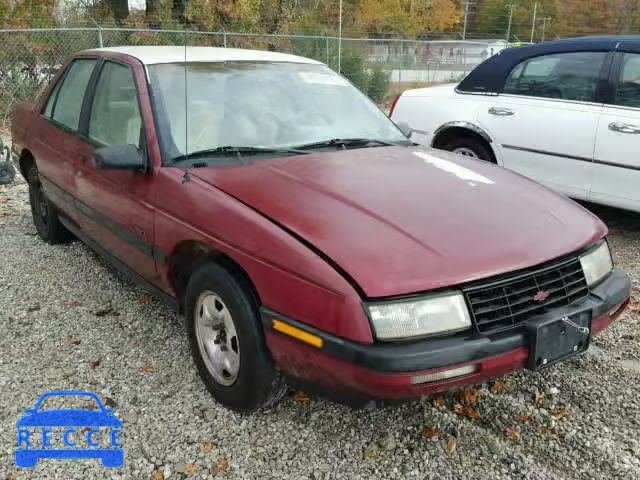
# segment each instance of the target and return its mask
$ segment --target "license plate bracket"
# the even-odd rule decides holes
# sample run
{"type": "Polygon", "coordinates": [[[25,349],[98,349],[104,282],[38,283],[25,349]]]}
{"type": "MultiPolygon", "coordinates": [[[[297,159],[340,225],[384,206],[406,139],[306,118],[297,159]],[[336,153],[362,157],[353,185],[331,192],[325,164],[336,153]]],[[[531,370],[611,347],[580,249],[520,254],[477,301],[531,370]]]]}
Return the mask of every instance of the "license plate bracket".
{"type": "Polygon", "coordinates": [[[583,352],[588,348],[590,340],[592,315],[590,309],[559,318],[530,322],[526,326],[529,339],[530,351],[527,364],[527,368],[534,371],[545,368],[576,354],[583,352]]]}

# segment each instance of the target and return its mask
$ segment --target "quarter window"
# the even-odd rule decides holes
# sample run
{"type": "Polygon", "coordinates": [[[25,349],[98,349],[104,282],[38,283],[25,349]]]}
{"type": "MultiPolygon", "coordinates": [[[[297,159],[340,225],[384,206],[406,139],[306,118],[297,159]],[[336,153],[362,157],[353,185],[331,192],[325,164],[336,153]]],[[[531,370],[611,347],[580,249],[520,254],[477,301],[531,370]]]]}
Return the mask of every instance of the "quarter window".
{"type": "Polygon", "coordinates": [[[139,147],[142,123],[135,82],[130,68],[113,62],[106,62],[101,72],[97,85],[89,122],[89,137],[104,146],[133,144],[139,147]]]}
{"type": "Polygon", "coordinates": [[[640,54],[625,53],[623,57],[622,70],[616,93],[616,99],[615,103],[618,105],[632,107],[640,108],[640,54]]]}
{"type": "MultiPolygon", "coordinates": [[[[73,62],[68,71],[59,90],[57,100],[52,106],[51,114],[54,121],[73,130],[78,130],[80,117],[85,92],[95,65],[96,61],[92,59],[81,59],[73,62]]],[[[49,104],[44,111],[46,115],[49,104]]]]}
{"type": "Polygon", "coordinates": [[[606,52],[575,52],[542,56],[529,59],[519,64],[513,69],[506,82],[503,91],[505,93],[546,98],[553,98],[580,101],[594,101],[601,69],[606,56],[606,52]]]}

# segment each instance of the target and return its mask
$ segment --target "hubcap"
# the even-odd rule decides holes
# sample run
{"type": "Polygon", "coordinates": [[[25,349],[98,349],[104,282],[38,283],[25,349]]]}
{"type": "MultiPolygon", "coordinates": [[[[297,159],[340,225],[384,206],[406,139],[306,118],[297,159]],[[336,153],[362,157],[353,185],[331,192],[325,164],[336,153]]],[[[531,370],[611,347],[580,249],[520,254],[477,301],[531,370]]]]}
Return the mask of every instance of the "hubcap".
{"type": "Polygon", "coordinates": [[[233,320],[229,311],[219,295],[210,291],[205,291],[199,297],[195,307],[196,336],[200,353],[209,372],[219,384],[226,386],[230,386],[236,381],[240,366],[240,353],[239,342],[233,320]]]}
{"type": "Polygon", "coordinates": [[[453,150],[453,153],[456,153],[463,156],[474,158],[478,159],[479,157],[473,150],[465,147],[458,147],[453,150]]]}

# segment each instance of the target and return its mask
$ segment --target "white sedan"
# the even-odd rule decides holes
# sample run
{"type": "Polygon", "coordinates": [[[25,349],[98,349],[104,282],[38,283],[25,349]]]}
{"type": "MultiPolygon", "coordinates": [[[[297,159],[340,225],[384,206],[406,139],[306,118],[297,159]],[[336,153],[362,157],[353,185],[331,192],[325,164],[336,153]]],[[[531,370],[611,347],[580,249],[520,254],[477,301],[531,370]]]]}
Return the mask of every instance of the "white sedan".
{"type": "Polygon", "coordinates": [[[534,179],[571,197],[640,212],[640,36],[608,36],[604,37],[585,37],[505,50],[482,63],[457,85],[446,85],[405,91],[394,103],[390,115],[396,123],[407,123],[413,131],[413,140],[419,143],[496,163],[534,179]]]}

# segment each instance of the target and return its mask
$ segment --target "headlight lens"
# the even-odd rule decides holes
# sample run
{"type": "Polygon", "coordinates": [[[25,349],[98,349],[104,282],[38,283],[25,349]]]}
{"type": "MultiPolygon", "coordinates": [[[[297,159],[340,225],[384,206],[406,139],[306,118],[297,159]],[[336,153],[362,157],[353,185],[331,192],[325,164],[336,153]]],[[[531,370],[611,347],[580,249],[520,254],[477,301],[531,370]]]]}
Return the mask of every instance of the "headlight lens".
{"type": "Polygon", "coordinates": [[[613,268],[613,263],[607,242],[602,242],[598,247],[580,257],[581,264],[585,277],[586,281],[589,286],[593,286],[608,274],[613,268]]]}
{"type": "Polygon", "coordinates": [[[458,292],[437,294],[428,297],[413,301],[383,303],[369,306],[370,315],[377,338],[383,340],[399,339],[465,330],[471,326],[470,316],[462,294],[458,292]]]}

